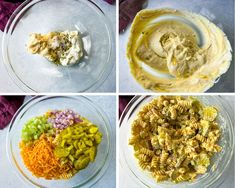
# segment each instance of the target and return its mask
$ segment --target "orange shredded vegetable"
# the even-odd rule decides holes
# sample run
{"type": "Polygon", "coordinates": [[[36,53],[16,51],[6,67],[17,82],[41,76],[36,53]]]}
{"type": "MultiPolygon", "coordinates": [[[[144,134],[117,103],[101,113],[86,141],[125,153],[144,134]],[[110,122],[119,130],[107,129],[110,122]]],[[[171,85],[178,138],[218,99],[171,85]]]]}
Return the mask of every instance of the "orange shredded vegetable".
{"type": "Polygon", "coordinates": [[[53,149],[53,145],[51,141],[43,135],[37,140],[35,141],[30,145],[27,145],[23,142],[20,143],[21,153],[21,155],[26,166],[36,177],[43,177],[46,179],[59,179],[63,178],[64,174],[71,173],[71,169],[72,167],[68,164],[66,164],[62,165],[59,160],[54,156],[53,149]]]}

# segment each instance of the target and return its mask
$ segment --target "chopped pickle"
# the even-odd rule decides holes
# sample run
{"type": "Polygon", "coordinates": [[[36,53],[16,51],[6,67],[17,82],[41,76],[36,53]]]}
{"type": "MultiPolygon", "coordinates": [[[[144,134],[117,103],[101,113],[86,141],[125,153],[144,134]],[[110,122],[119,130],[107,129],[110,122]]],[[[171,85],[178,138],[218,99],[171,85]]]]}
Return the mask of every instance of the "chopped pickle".
{"type": "Polygon", "coordinates": [[[76,170],[80,170],[86,167],[89,163],[90,162],[94,161],[96,156],[98,143],[99,144],[102,140],[102,134],[96,126],[87,120],[88,119],[82,118],[83,121],[79,123],[74,124],[74,125],[64,129],[60,133],[57,137],[55,144],[56,145],[55,150],[57,151],[56,156],[59,158],[66,158],[68,162],[71,162],[74,166],[76,170]]]}
{"type": "Polygon", "coordinates": [[[74,165],[77,170],[79,170],[83,169],[89,164],[90,160],[90,158],[86,157],[82,157],[82,158],[77,160],[74,165]]]}
{"type": "Polygon", "coordinates": [[[54,150],[54,152],[55,156],[59,158],[66,157],[70,154],[70,151],[68,149],[60,147],[56,147],[54,150]]]}

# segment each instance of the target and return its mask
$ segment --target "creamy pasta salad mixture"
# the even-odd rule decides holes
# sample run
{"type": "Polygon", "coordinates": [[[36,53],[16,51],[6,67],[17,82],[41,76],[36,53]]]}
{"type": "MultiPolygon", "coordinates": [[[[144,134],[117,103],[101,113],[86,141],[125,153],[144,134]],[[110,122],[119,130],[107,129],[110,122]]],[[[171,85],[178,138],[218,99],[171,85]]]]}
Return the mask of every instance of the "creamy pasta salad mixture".
{"type": "Polygon", "coordinates": [[[128,143],[133,146],[135,155],[141,168],[150,172],[157,182],[168,180],[176,183],[184,181],[193,181],[198,175],[206,173],[211,161],[212,156],[216,153],[221,151],[222,148],[217,143],[220,137],[221,133],[219,124],[216,121],[218,111],[215,107],[202,104],[198,99],[192,97],[170,96],[161,96],[153,100],[141,109],[132,124],[132,135],[128,143]]]}

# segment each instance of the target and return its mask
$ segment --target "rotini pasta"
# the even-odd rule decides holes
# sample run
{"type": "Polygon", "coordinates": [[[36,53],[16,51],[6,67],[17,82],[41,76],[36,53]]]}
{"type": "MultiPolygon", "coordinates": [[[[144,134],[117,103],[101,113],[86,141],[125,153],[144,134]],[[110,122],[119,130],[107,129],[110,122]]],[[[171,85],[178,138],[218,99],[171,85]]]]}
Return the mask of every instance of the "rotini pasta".
{"type": "Polygon", "coordinates": [[[151,161],[151,167],[156,168],[158,167],[160,159],[160,157],[156,156],[154,156],[151,161]]]}
{"type": "Polygon", "coordinates": [[[177,183],[184,181],[192,181],[200,174],[204,174],[210,164],[210,160],[214,153],[220,152],[222,149],[217,143],[221,134],[216,118],[218,114],[218,110],[214,107],[210,106],[204,106],[200,101],[193,97],[171,96],[160,96],[149,103],[142,108],[135,119],[132,124],[132,136],[129,140],[129,144],[134,146],[135,155],[139,162],[139,166],[144,170],[149,170],[157,182],[168,180],[177,183]]]}
{"type": "Polygon", "coordinates": [[[139,152],[142,154],[148,155],[149,156],[153,156],[154,152],[153,151],[146,148],[141,148],[139,152]]]}
{"type": "Polygon", "coordinates": [[[150,157],[149,156],[144,154],[140,154],[139,156],[138,154],[138,159],[144,161],[149,161],[150,157]]]}
{"type": "Polygon", "coordinates": [[[139,160],[139,165],[143,170],[144,168],[144,170],[148,168],[149,164],[148,162],[141,160],[139,160]]]}
{"type": "Polygon", "coordinates": [[[73,177],[73,173],[71,172],[67,173],[64,173],[60,175],[59,179],[69,179],[73,177]]]}

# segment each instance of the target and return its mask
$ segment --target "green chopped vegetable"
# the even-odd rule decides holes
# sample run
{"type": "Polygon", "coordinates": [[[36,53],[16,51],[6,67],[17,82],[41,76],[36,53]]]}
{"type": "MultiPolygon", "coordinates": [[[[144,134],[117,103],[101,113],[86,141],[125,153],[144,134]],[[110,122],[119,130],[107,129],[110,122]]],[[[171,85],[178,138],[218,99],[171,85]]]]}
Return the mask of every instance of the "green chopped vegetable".
{"type": "Polygon", "coordinates": [[[40,135],[44,133],[53,134],[52,125],[47,122],[47,118],[44,116],[39,116],[37,117],[31,118],[23,127],[21,136],[23,141],[26,142],[27,142],[39,139],[40,135]]]}

